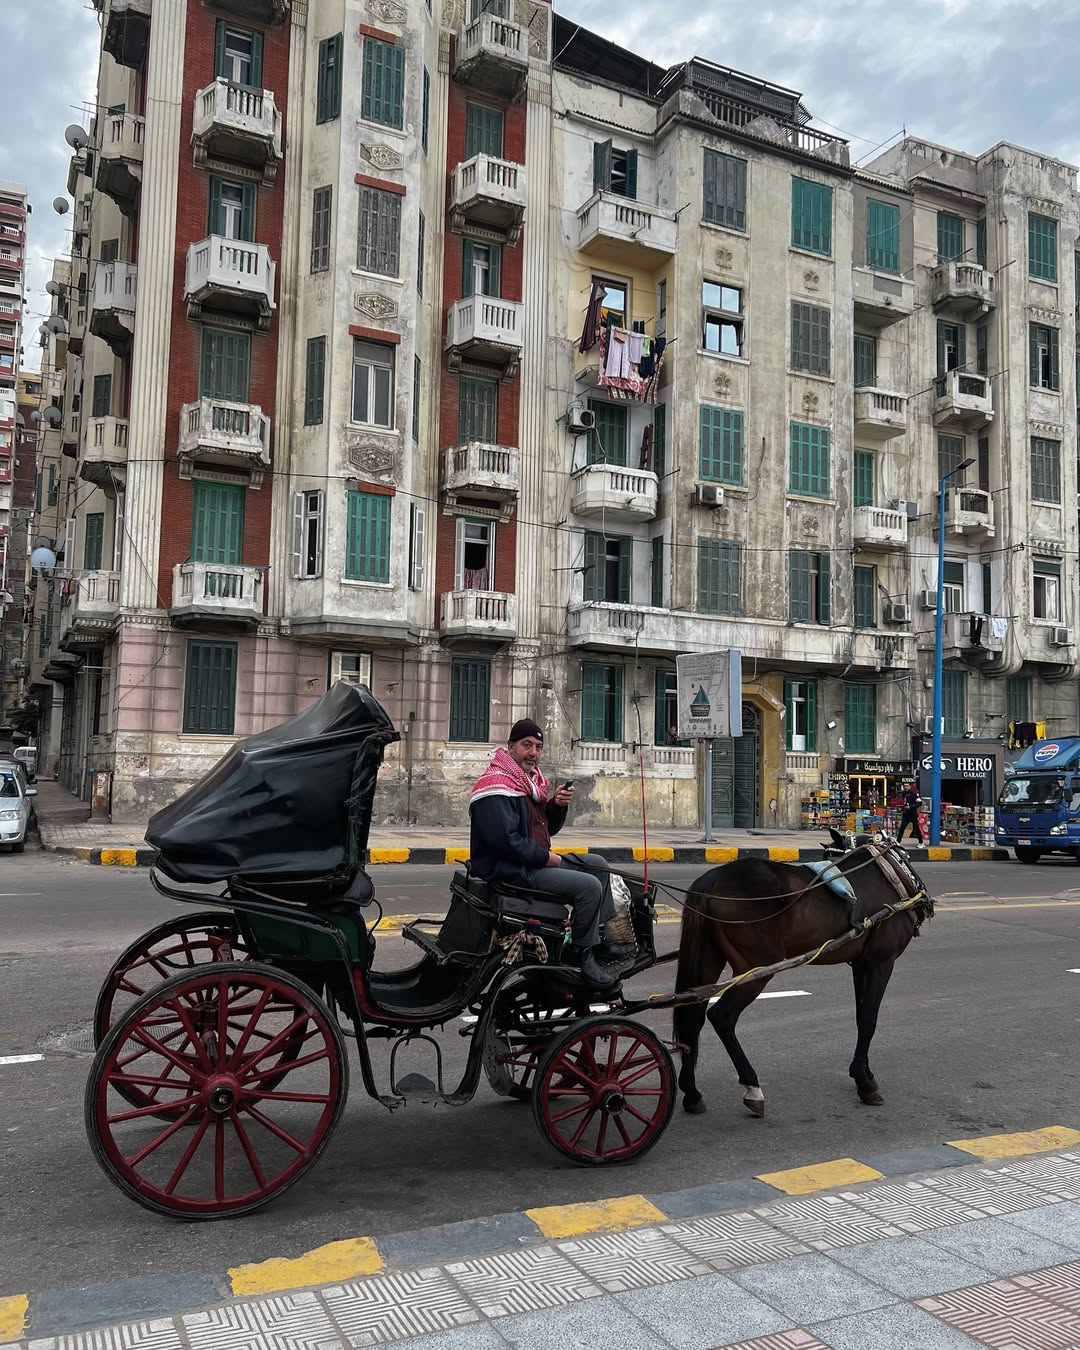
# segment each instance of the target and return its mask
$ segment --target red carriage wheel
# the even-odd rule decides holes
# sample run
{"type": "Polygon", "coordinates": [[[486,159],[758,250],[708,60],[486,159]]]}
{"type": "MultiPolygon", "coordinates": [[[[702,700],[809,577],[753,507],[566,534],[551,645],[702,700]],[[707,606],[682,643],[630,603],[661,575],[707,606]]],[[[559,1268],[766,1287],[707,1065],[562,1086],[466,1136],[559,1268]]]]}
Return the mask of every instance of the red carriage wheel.
{"type": "Polygon", "coordinates": [[[588,998],[567,994],[558,1008],[552,1003],[550,991],[545,989],[543,996],[526,982],[501,992],[497,997],[484,1048],[483,1065],[487,1081],[497,1095],[524,1102],[532,1099],[533,1079],[538,1065],[554,1036],[566,1027],[569,1021],[589,1014],[588,998]]]}
{"type": "Polygon", "coordinates": [[[596,1017],[572,1025],[552,1042],[538,1068],[533,1089],[533,1114],[539,1129],[552,1146],[577,1163],[592,1165],[629,1161],[642,1155],[657,1142],[670,1120],[675,1102],[675,1070],[668,1050],[652,1031],[628,1018],[596,1017]]]}
{"type": "Polygon", "coordinates": [[[100,1165],[120,1188],[147,1208],[179,1218],[215,1218],[250,1212],[280,1193],[307,1171],[322,1153],[341,1114],[347,1093],[348,1069],[340,1028],[322,1000],[299,980],[279,970],[253,962],[212,963],[160,984],[136,1002],[113,1027],[97,1052],[87,1084],[85,1106],[87,1135],[100,1165]],[[133,1108],[130,1094],[152,1087],[158,1094],[152,1104],[133,1108]]]}

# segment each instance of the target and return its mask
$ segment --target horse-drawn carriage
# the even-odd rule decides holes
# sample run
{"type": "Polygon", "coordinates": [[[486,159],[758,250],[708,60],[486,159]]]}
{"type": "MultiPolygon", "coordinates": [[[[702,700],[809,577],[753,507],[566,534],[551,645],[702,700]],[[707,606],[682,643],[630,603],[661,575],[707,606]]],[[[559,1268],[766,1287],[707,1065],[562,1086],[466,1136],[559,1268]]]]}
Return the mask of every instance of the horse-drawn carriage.
{"type": "MultiPolygon", "coordinates": [[[[716,951],[734,970],[726,986],[696,987],[692,975],[713,948],[700,931],[680,961],[680,994],[633,999],[620,989],[603,994],[606,1010],[594,1011],[596,995],[562,956],[569,934],[567,908],[526,892],[492,888],[462,871],[453,876],[446,918],[412,921],[401,931],[418,949],[417,961],[398,970],[376,969],[374,932],[382,915],[364,861],[378,770],[385,747],[399,736],[369,691],[340,683],[301,716],[234,746],[208,776],[152,821],[147,835],[160,851],[152,882],[160,893],[200,909],[150,931],[123,952],[104,983],[94,1015],[98,1048],[86,1088],[86,1126],[94,1152],[110,1177],[138,1203],[176,1217],[209,1218],[253,1211],[298,1179],[322,1154],[343,1111],[350,1076],[344,1037],[354,1038],[365,1091],[391,1110],[411,1100],[461,1105],[473,1098],[483,1077],[501,1095],[531,1100],[533,1119],[547,1141],[574,1163],[594,1165],[635,1160],[655,1144],[670,1121],[678,1090],[670,1049],[635,1013],[662,1008],[703,1009],[708,996],[724,988],[759,991],[776,970],[866,947],[883,920],[927,902],[916,877],[880,908],[804,955],[762,945],[772,967],[716,951]],[[464,1068],[455,1086],[444,1084],[442,1049],[429,1032],[453,1022],[468,1039],[464,1068]],[[422,1041],[436,1066],[434,1079],[397,1070],[399,1052],[422,1041]],[[379,1039],[389,1042],[389,1086],[378,1085],[371,1052],[379,1039]]],[[[627,877],[630,895],[625,932],[636,952],[619,973],[624,981],[655,964],[655,886],[627,877]]],[[[684,1055],[684,1104],[699,1109],[692,1062],[704,1011],[684,1055]]],[[[785,912],[834,877],[787,885],[785,912]]],[[[709,919],[704,892],[694,900],[698,926],[709,919]]]]}

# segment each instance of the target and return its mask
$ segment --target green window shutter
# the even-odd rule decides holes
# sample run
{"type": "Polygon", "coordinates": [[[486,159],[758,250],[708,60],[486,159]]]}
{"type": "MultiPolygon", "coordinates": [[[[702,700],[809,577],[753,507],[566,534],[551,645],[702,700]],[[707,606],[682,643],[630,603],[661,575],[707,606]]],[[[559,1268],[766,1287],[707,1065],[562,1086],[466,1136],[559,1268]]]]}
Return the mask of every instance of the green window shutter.
{"type": "Polygon", "coordinates": [[[221,235],[223,231],[223,217],[221,200],[222,190],[222,180],[215,175],[210,175],[209,183],[208,235],[221,235]]]}
{"type": "Polygon", "coordinates": [[[1060,391],[1059,339],[1059,329],[1050,327],[1049,331],[1049,341],[1051,372],[1051,389],[1060,391]]]}
{"type": "Polygon", "coordinates": [[[854,452],[853,496],[853,506],[871,506],[875,504],[875,457],[872,451],[857,449],[854,452]]]}
{"type": "Polygon", "coordinates": [[[796,494],[828,497],[830,489],[830,436],[827,428],[792,422],[790,428],[790,490],[796,494]]]}
{"type": "Polygon", "coordinates": [[[214,70],[215,78],[227,78],[225,46],[226,23],[222,20],[217,20],[215,31],[215,49],[214,70]]]}
{"type": "Polygon", "coordinates": [[[491,444],[497,443],[497,409],[498,385],[496,381],[478,379],[470,377],[460,377],[459,382],[459,395],[458,404],[459,418],[458,431],[459,445],[471,441],[479,441],[491,444]]]}
{"type": "Polygon", "coordinates": [[[867,203],[867,265],[874,269],[893,272],[899,272],[899,232],[900,212],[898,206],[870,199],[867,203]]]}
{"type": "Polygon", "coordinates": [[[650,605],[659,608],[664,607],[665,590],[664,583],[665,544],[662,536],[654,536],[650,543],[650,605]]]}
{"type": "Polygon", "coordinates": [[[704,151],[703,174],[703,196],[702,217],[705,222],[718,222],[718,197],[719,157],[718,152],[707,149],[704,151]]]}
{"type": "Polygon", "coordinates": [[[600,601],[603,597],[604,586],[603,567],[603,554],[604,536],[589,532],[584,535],[583,548],[583,601],[587,603],[600,601]]]}
{"type": "Polygon", "coordinates": [[[422,148],[425,154],[428,154],[429,142],[430,95],[430,73],[425,65],[423,72],[422,113],[421,138],[422,148]]]}
{"type": "Polygon", "coordinates": [[[611,167],[612,141],[594,143],[593,191],[609,190],[611,178],[611,167]]]}
{"type": "Polygon", "coordinates": [[[742,545],[734,542],[722,542],[720,548],[720,596],[721,612],[736,616],[742,614],[742,545]]]}
{"type": "Polygon", "coordinates": [[[792,179],[792,245],[827,256],[831,254],[832,188],[797,177],[792,179]]]}
{"type": "Polygon", "coordinates": [[[984,216],[976,222],[976,240],[975,255],[977,264],[984,267],[987,263],[987,229],[986,220],[984,216]]]}
{"type": "Polygon", "coordinates": [[[349,491],[348,498],[345,579],[386,583],[390,576],[390,544],[392,496],[386,495],[362,491],[349,491]]]}
{"type": "Polygon", "coordinates": [[[470,101],[466,103],[465,146],[464,158],[468,160],[480,153],[503,159],[504,139],[504,113],[501,109],[470,101]]]}
{"type": "Polygon", "coordinates": [[[703,219],[707,222],[719,224],[741,231],[746,230],[746,161],[713,150],[705,150],[703,173],[703,219]]]}
{"type": "Polygon", "coordinates": [[[817,555],[818,573],[817,578],[818,598],[818,610],[817,621],[825,626],[831,623],[831,560],[829,554],[822,553],[817,555]]]}
{"type": "Polygon", "coordinates": [[[222,565],[239,565],[242,561],[245,494],[245,489],[239,486],[196,481],[193,485],[191,561],[222,565]]]}
{"type": "Polygon", "coordinates": [[[943,672],[942,695],[944,734],[948,737],[962,737],[966,729],[966,676],[964,672],[947,672],[943,672]]]}
{"type": "Polygon", "coordinates": [[[658,404],[654,410],[654,436],[653,455],[654,469],[658,479],[662,481],[666,474],[666,405],[658,404]]]}
{"type": "Polygon", "coordinates": [[[874,338],[866,335],[856,335],[854,342],[855,387],[872,387],[876,382],[876,342],[874,338]]]}
{"type": "Polygon", "coordinates": [[[811,753],[816,752],[816,734],[817,724],[816,701],[816,681],[806,681],[805,686],[805,691],[807,710],[806,751],[811,753]]]}
{"type": "Polygon", "coordinates": [[[698,557],[697,580],[697,610],[703,613],[719,613],[719,541],[699,539],[697,546],[698,557]]]}
{"type": "Polygon", "coordinates": [[[1029,226],[1029,275],[1034,278],[1053,282],[1057,281],[1057,222],[1052,218],[1030,213],[1028,222],[1029,226]]]}
{"type": "Polygon", "coordinates": [[[83,566],[86,571],[96,571],[101,569],[103,549],[104,527],[104,513],[90,513],[85,518],[84,555],[83,566]]]}
{"type": "Polygon", "coordinates": [[[248,402],[249,391],[250,334],[203,326],[201,339],[200,386],[200,397],[220,398],[238,402],[248,402]]]}
{"type": "Polygon", "coordinates": [[[964,254],[964,223],[963,219],[949,212],[937,212],[937,245],[939,261],[960,261],[964,254]]]}
{"type": "Polygon", "coordinates": [[[812,618],[810,554],[800,550],[790,550],[789,555],[789,617],[792,622],[808,622],[812,618]]]}
{"type": "Polygon", "coordinates": [[[315,425],[322,423],[324,412],[325,359],[326,349],[326,340],[325,335],[308,339],[306,348],[304,425],[315,425]]]}
{"type": "Polygon", "coordinates": [[[876,569],[871,566],[856,565],[853,570],[854,576],[854,627],[871,628],[876,627],[876,569]]]}
{"type": "Polygon", "coordinates": [[[185,681],[183,731],[188,734],[233,735],[235,728],[235,699],[237,668],[237,644],[229,642],[193,642],[188,642],[185,681]]]}
{"type": "Polygon", "coordinates": [[[785,679],[783,687],[783,692],[785,707],[785,749],[790,752],[793,748],[794,722],[794,707],[793,682],[785,679]]]}
{"type": "Polygon", "coordinates": [[[262,88],[262,72],[264,39],[262,32],[252,31],[252,43],[250,86],[257,88],[262,88]]]}
{"type": "Polygon", "coordinates": [[[586,740],[604,740],[604,696],[606,667],[590,664],[582,664],[581,714],[581,739],[586,740]]]}
{"type": "Polygon", "coordinates": [[[412,394],[412,434],[414,442],[419,443],[420,437],[421,403],[422,371],[420,355],[414,355],[413,385],[412,394]]]}
{"type": "Polygon", "coordinates": [[[626,193],[627,198],[631,200],[637,200],[638,152],[635,148],[626,152],[626,178],[627,182],[626,193]]]}
{"type": "Polygon", "coordinates": [[[1039,387],[1041,376],[1039,353],[1039,338],[1041,325],[1029,323],[1029,382],[1032,387],[1039,387]]]}
{"type": "Polygon", "coordinates": [[[240,238],[245,241],[254,242],[256,195],[257,189],[255,183],[244,183],[243,190],[241,217],[240,238]]]}
{"type": "Polygon", "coordinates": [[[1009,676],[1007,680],[1006,687],[1007,721],[1015,723],[1030,720],[1030,701],[1031,681],[1029,676],[1009,676]]]}
{"type": "MultiPolygon", "coordinates": [[[[323,123],[333,120],[340,115],[343,35],[339,33],[320,42],[317,73],[316,122],[323,123]]],[[[365,37],[363,83],[364,87],[362,116],[368,117],[369,63],[369,49],[373,40],[365,37]]]]}
{"type": "Polygon", "coordinates": [[[92,416],[96,418],[109,417],[111,402],[112,375],[106,374],[94,376],[92,407],[92,416]]]}
{"type": "Polygon", "coordinates": [[[618,603],[630,604],[631,594],[632,539],[624,538],[619,541],[618,576],[618,603]]]}
{"type": "Polygon", "coordinates": [[[656,670],[654,677],[654,745],[663,746],[667,744],[668,725],[667,710],[667,692],[675,687],[675,677],[671,671],[656,670]]]}
{"type": "Polygon", "coordinates": [[[462,245],[462,298],[471,298],[474,293],[474,276],[473,241],[469,238],[464,238],[462,245]]]}
{"type": "Polygon", "coordinates": [[[595,418],[594,429],[588,433],[587,448],[587,462],[627,466],[627,406],[589,399],[589,407],[595,418]]]}
{"type": "Polygon", "coordinates": [[[491,663],[487,660],[465,659],[454,658],[451,663],[450,718],[449,739],[453,741],[487,742],[489,738],[491,663]]]}
{"type": "Polygon", "coordinates": [[[872,685],[846,685],[845,690],[845,751],[850,754],[873,754],[876,750],[876,687],[872,685]]]}
{"type": "MultiPolygon", "coordinates": [[[[403,125],[404,49],[395,44],[365,36],[364,43],[361,115],[363,119],[400,129],[403,125]]],[[[338,83],[338,111],[340,111],[340,77],[338,83]]]]}
{"type": "Polygon", "coordinates": [[[976,326],[976,372],[983,375],[988,374],[988,325],[984,323],[976,326]]]}
{"type": "Polygon", "coordinates": [[[489,279],[490,289],[489,294],[496,297],[501,295],[501,264],[502,252],[500,246],[492,246],[489,252],[489,279]]]}

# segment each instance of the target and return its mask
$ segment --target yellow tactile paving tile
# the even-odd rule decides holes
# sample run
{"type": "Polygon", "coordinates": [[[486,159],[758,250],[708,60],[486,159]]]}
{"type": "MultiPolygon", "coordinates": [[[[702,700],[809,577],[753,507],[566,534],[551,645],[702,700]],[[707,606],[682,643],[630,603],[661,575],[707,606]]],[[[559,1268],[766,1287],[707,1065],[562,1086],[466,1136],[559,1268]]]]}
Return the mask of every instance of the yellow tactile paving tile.
{"type": "Polygon", "coordinates": [[[757,1175],[757,1179],[787,1194],[800,1195],[857,1183],[883,1179],[882,1173],[851,1158],[842,1158],[798,1168],[757,1175]]]}
{"type": "Polygon", "coordinates": [[[1073,1147],[1080,1143],[1080,1131],[1062,1126],[1050,1126],[1030,1131],[986,1136],[946,1142],[951,1146],[984,1160],[991,1160],[1021,1156],[1073,1147]]]}
{"type": "Polygon", "coordinates": [[[379,1272],[384,1264],[373,1239],[363,1237],[342,1240],[323,1245],[295,1258],[275,1258],[230,1269],[228,1273],[233,1295],[256,1295],[338,1281],[379,1272]]]}
{"type": "Polygon", "coordinates": [[[14,1296],[0,1296],[0,1341],[11,1341],[20,1335],[24,1328],[29,1299],[23,1295],[14,1296]]]}
{"type": "Polygon", "coordinates": [[[524,1211],[546,1237],[554,1239],[568,1238],[590,1233],[621,1231],[632,1227],[664,1222],[667,1216],[641,1195],[631,1195],[607,1200],[529,1209],[524,1211]]]}

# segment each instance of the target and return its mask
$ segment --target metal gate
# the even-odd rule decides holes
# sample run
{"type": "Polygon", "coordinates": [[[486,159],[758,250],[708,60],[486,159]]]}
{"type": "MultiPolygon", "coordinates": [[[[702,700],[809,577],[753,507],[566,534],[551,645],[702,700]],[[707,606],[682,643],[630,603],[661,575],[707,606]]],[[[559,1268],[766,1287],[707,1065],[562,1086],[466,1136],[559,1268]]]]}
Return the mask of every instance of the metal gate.
{"type": "Polygon", "coordinates": [[[714,828],[755,828],[760,822],[760,720],[758,710],[750,704],[742,704],[743,732],[741,737],[716,739],[713,746],[712,780],[709,786],[712,808],[712,823],[714,828]]]}

